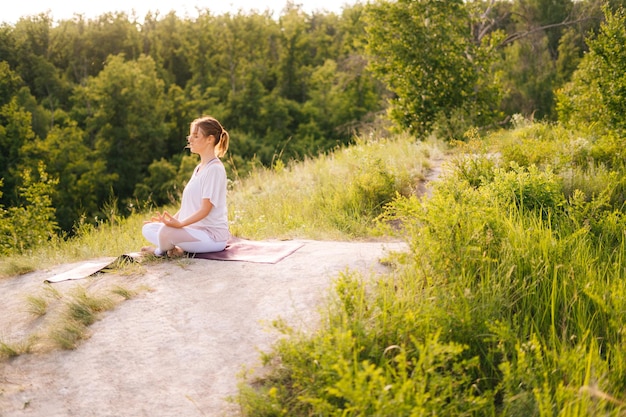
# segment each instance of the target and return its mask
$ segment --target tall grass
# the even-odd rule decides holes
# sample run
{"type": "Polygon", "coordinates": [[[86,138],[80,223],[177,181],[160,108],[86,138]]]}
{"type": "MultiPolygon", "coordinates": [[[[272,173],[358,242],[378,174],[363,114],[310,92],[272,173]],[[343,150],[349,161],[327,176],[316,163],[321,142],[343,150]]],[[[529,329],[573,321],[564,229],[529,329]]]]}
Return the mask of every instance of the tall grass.
{"type": "MultiPolygon", "coordinates": [[[[572,170],[585,173],[589,185],[602,162],[576,159],[566,144],[577,136],[558,127],[529,124],[486,139],[501,146],[458,159],[449,174],[436,184],[431,198],[399,197],[385,207],[381,225],[389,234],[395,232],[409,243],[410,252],[389,258],[396,264],[393,273],[374,279],[347,273],[338,277],[333,298],[315,335],[290,330],[266,357],[268,364],[281,364],[253,388],[242,388],[241,403],[247,415],[262,416],[317,415],[332,416],[364,416],[463,415],[486,416],[622,416],[625,411],[625,349],[626,295],[624,288],[626,216],[618,199],[569,189],[565,186],[572,170]],[[514,138],[532,141],[532,146],[509,148],[514,138]],[[403,224],[401,229],[388,228],[387,224],[403,224]]],[[[601,175],[601,189],[615,190],[625,173],[612,164],[614,175],[601,175]]],[[[589,140],[589,154],[594,154],[594,142],[589,140]]]]}
{"type": "Polygon", "coordinates": [[[231,230],[235,235],[258,239],[271,238],[348,239],[365,238],[372,234],[372,221],[382,212],[384,205],[392,200],[396,194],[409,195],[415,192],[417,184],[423,179],[430,166],[430,160],[443,154],[443,145],[435,143],[422,143],[409,136],[402,136],[391,139],[358,138],[354,146],[337,149],[332,153],[284,166],[258,169],[248,178],[235,184],[229,195],[231,230]]]}

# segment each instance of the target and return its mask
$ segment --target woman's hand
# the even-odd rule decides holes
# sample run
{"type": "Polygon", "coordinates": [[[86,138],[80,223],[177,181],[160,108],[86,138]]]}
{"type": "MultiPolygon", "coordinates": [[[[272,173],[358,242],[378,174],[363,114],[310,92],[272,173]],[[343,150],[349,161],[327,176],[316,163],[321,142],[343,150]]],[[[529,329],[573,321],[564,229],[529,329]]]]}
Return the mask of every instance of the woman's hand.
{"type": "Polygon", "coordinates": [[[184,227],[183,223],[173,216],[166,211],[162,213],[157,212],[155,216],[152,216],[150,220],[143,223],[148,223],[157,222],[162,223],[167,226],[175,228],[180,228],[184,227]]]}
{"type": "Polygon", "coordinates": [[[160,214],[160,221],[167,226],[175,228],[180,228],[184,227],[183,223],[180,221],[175,217],[171,215],[166,211],[165,210],[161,216],[160,214]]]}

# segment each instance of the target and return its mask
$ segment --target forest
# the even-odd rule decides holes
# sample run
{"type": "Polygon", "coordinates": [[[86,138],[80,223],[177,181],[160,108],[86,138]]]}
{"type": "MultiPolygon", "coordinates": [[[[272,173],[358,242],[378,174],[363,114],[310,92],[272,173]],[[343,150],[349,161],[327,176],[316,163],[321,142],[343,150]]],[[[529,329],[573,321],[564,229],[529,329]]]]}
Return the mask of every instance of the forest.
{"type": "Polygon", "coordinates": [[[347,5],[341,13],[305,13],[296,3],[288,2],[278,18],[259,12],[216,15],[206,8],[193,18],[149,13],[140,21],[123,13],[109,13],[90,20],[80,16],[55,22],[46,14],[24,17],[15,24],[0,25],[0,253],[17,253],[37,245],[53,236],[71,236],[79,224],[99,224],[111,210],[122,215],[176,201],[195,163],[185,148],[190,120],[207,113],[220,119],[231,135],[231,147],[225,164],[232,182],[259,166],[274,167],[349,145],[357,135],[409,132],[420,141],[432,135],[447,141],[465,140],[467,131],[474,128],[484,132],[507,127],[517,115],[539,121],[592,125],[598,131],[622,132],[625,126],[624,1],[566,0],[461,1],[399,0],[347,5]],[[609,19],[612,32],[600,39],[601,27],[609,19]]]}

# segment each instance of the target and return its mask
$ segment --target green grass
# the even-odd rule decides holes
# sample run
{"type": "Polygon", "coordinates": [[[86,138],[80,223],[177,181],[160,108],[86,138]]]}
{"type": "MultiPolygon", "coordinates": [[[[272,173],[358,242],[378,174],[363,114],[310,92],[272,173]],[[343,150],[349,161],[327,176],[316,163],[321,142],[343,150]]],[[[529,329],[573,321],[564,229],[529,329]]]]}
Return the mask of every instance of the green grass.
{"type": "MultiPolygon", "coordinates": [[[[626,401],[624,324],[626,320],[626,263],[626,218],[622,199],[616,198],[624,173],[616,162],[609,166],[582,157],[569,146],[576,134],[551,125],[527,124],[513,130],[499,133],[458,146],[459,157],[452,159],[451,173],[437,183],[430,199],[419,199],[409,195],[396,198],[383,212],[381,229],[407,240],[411,252],[389,257],[393,272],[378,278],[344,273],[335,283],[335,294],[314,334],[276,327],[286,335],[263,358],[274,371],[241,389],[240,402],[246,416],[322,415],[327,416],[393,415],[552,416],[624,415],[626,401]],[[571,181],[573,171],[580,180],[571,181]],[[610,192],[589,193],[591,189],[610,192]]],[[[583,141],[589,156],[597,153],[594,140],[583,141]]]]}
{"type": "Polygon", "coordinates": [[[107,297],[90,294],[82,287],[77,287],[72,294],[65,298],[62,310],[55,321],[49,334],[49,338],[55,342],[57,346],[63,349],[73,349],[77,347],[80,342],[88,337],[88,327],[96,321],[101,313],[110,309],[115,305],[111,299],[107,297]]]}
{"type": "Polygon", "coordinates": [[[372,237],[372,220],[381,213],[384,206],[394,198],[396,194],[409,195],[415,192],[417,185],[424,177],[430,165],[430,159],[442,155],[443,144],[416,142],[412,137],[402,136],[394,139],[358,140],[356,145],[336,150],[331,154],[271,169],[258,169],[249,177],[235,184],[229,195],[229,203],[232,234],[254,239],[273,238],[298,238],[347,240],[372,237]]]}
{"type": "Polygon", "coordinates": [[[137,251],[146,244],[141,234],[141,228],[145,215],[136,214],[124,219],[118,219],[114,224],[106,223],[101,223],[97,227],[86,224],[80,227],[76,236],[67,240],[57,239],[49,241],[46,245],[22,254],[7,255],[0,259],[0,279],[51,267],[56,265],[109,256],[118,256],[124,253],[137,251]]]}
{"type": "Polygon", "coordinates": [[[32,345],[28,342],[11,343],[7,343],[0,341],[0,358],[13,358],[26,353],[29,353],[32,345]]]}
{"type": "Polygon", "coordinates": [[[46,314],[49,302],[45,297],[28,295],[26,299],[28,306],[28,311],[35,316],[38,317],[42,316],[46,314]]]}

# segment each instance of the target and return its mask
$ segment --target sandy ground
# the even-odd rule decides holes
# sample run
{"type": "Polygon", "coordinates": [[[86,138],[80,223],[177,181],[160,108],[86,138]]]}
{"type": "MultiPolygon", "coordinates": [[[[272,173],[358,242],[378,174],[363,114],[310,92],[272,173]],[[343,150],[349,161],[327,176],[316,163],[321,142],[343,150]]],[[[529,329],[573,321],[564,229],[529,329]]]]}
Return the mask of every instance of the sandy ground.
{"type": "Polygon", "coordinates": [[[109,290],[117,285],[131,289],[141,289],[136,297],[121,302],[113,309],[103,313],[89,329],[89,337],[73,350],[37,351],[10,359],[0,359],[0,416],[81,416],[155,416],[240,416],[238,405],[228,399],[237,395],[241,372],[260,373],[260,352],[267,351],[280,335],[269,324],[280,317],[296,327],[308,329],[315,325],[318,308],[340,272],[357,270],[369,276],[387,270],[379,261],[391,251],[406,250],[401,242],[327,242],[306,240],[302,248],[276,264],[184,259],[152,262],[96,275],[82,280],[45,284],[43,279],[70,267],[66,266],[0,281],[0,341],[18,340],[44,324],[48,315],[38,318],[27,312],[27,295],[70,293],[79,286],[93,292],[109,290]]]}

